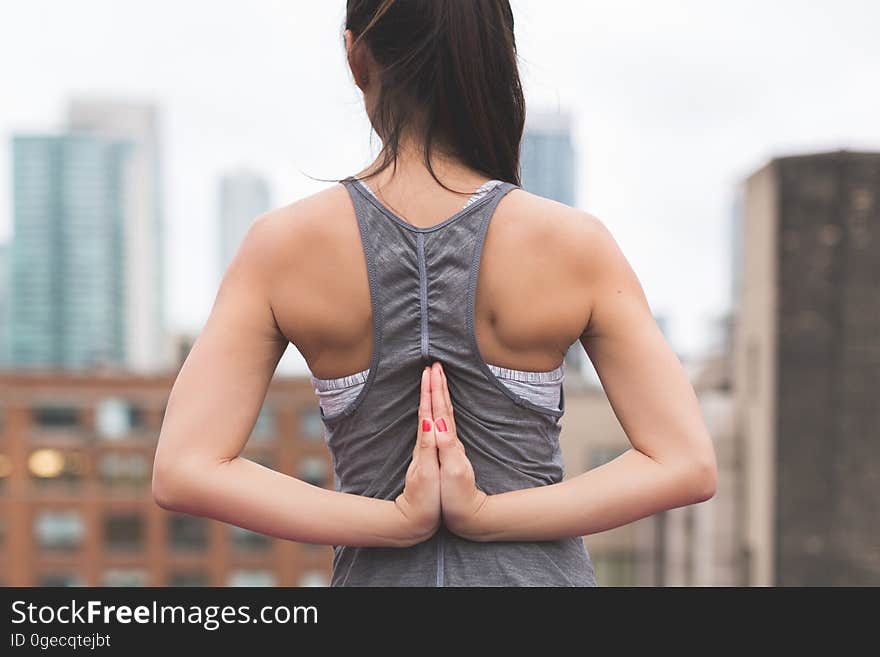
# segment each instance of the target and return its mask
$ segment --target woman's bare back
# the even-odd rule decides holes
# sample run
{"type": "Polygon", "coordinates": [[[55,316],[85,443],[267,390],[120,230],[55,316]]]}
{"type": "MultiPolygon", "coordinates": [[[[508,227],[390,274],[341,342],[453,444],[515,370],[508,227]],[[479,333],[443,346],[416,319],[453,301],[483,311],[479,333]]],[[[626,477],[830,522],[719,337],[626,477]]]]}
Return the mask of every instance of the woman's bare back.
{"type": "MultiPolygon", "coordinates": [[[[485,361],[500,367],[542,372],[559,367],[568,347],[582,335],[588,321],[589,303],[578,246],[582,241],[584,213],[517,188],[502,199],[489,226],[479,269],[474,317],[478,346],[485,361]]],[[[289,228],[290,259],[277,258],[280,267],[272,295],[272,307],[280,330],[300,350],[314,375],[325,380],[345,376],[368,369],[372,357],[373,325],[366,264],[352,202],[341,183],[276,211],[289,228]]],[[[460,197],[446,191],[447,197],[422,210],[420,215],[404,216],[416,226],[431,226],[453,214],[465,204],[460,197]]]]}

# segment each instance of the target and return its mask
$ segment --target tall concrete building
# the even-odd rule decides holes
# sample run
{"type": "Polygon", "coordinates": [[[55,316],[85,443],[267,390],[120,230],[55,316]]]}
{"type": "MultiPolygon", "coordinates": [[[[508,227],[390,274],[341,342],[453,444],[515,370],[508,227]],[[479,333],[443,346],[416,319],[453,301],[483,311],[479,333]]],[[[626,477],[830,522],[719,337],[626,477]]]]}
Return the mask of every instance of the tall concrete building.
{"type": "Polygon", "coordinates": [[[129,145],[124,213],[125,240],[122,244],[125,272],[124,279],[126,304],[124,322],[127,366],[134,371],[145,372],[156,371],[171,364],[171,357],[166,350],[164,302],[162,194],[160,171],[158,110],[153,104],[94,97],[79,97],[69,103],[67,120],[71,130],[78,133],[86,132],[126,141],[129,145]]]}
{"type": "Polygon", "coordinates": [[[745,180],[743,188],[743,233],[734,336],[736,420],[744,442],[745,490],[744,536],[747,543],[749,583],[763,585],[880,585],[880,427],[877,391],[880,384],[880,291],[880,154],[841,151],[775,159],[745,180]]]}
{"type": "MultiPolygon", "coordinates": [[[[569,113],[528,112],[520,152],[521,186],[528,192],[572,206],[576,205],[575,178],[575,151],[572,135],[572,119],[569,113]]],[[[569,349],[565,357],[566,364],[573,372],[598,382],[581,344],[576,341],[569,349]]]]}
{"type": "Polygon", "coordinates": [[[269,183],[262,177],[245,169],[225,174],[221,177],[219,185],[220,257],[219,268],[221,275],[230,263],[240,244],[255,218],[270,209],[271,199],[269,183]]]}
{"type": "Polygon", "coordinates": [[[116,366],[126,363],[126,312],[131,296],[125,285],[125,245],[131,238],[126,234],[128,142],[97,135],[14,135],[13,139],[13,239],[11,249],[9,316],[9,364],[19,368],[83,368],[103,365],[116,366]]]}

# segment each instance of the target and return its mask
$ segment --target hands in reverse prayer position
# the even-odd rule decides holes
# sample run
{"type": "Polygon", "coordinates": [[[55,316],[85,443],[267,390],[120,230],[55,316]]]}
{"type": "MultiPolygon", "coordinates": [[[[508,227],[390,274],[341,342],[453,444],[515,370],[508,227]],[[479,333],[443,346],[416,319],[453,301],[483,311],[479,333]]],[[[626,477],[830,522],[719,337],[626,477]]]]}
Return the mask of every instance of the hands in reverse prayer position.
{"type": "Polygon", "coordinates": [[[402,514],[411,522],[418,533],[428,538],[438,529],[442,520],[449,530],[468,538],[471,528],[476,525],[477,515],[489,496],[476,487],[474,471],[456,431],[452,406],[445,375],[439,362],[422,370],[418,429],[412,459],[406,474],[405,488],[395,501],[402,514]]]}

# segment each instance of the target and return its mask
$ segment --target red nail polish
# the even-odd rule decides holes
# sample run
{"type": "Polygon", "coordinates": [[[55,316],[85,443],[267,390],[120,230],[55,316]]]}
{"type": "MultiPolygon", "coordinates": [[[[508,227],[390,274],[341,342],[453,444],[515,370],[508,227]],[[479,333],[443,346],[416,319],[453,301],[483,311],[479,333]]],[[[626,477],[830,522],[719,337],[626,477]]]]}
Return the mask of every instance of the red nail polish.
{"type": "Polygon", "coordinates": [[[446,419],[441,418],[435,422],[438,430],[442,432],[448,431],[447,430],[447,426],[445,420],[446,419]]]}
{"type": "Polygon", "coordinates": [[[427,432],[431,430],[431,424],[430,420],[426,419],[423,419],[422,426],[422,430],[423,432],[427,432]]]}

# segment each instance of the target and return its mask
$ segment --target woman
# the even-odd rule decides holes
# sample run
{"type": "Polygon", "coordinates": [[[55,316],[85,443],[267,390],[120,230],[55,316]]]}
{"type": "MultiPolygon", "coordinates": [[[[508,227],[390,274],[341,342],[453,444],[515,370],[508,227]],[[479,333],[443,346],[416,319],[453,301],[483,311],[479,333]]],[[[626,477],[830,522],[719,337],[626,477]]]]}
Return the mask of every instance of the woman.
{"type": "Polygon", "coordinates": [[[509,586],[589,586],[597,584],[582,536],[625,524],[662,510],[704,501],[715,494],[715,455],[691,385],[655,323],[638,280],[603,223],[591,215],[521,190],[517,171],[525,110],[516,64],[513,17],[507,0],[441,1],[348,0],[344,38],[349,65],[383,149],[375,163],[320,192],[257,218],[225,275],[207,323],[180,372],[169,401],[154,465],[153,494],[162,507],[210,517],[276,537],[335,546],[332,585],[509,586]],[[335,491],[319,488],[240,457],[277,364],[289,341],[296,345],[311,369],[335,469],[335,491]],[[575,340],[582,341],[633,448],[607,464],[565,481],[558,438],[564,407],[564,354],[575,340]]]}

